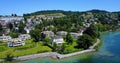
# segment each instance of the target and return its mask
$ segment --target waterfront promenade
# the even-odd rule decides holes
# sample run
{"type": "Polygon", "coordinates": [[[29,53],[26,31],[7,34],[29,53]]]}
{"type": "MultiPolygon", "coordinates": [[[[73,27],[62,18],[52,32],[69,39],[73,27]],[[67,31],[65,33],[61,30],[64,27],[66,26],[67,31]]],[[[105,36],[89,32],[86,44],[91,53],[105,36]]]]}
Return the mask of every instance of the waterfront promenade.
{"type": "Polygon", "coordinates": [[[100,40],[98,38],[95,44],[92,44],[94,45],[89,48],[89,49],[77,52],[68,54],[61,54],[54,52],[49,52],[37,54],[29,55],[17,57],[13,58],[16,60],[23,60],[21,61],[25,60],[28,60],[37,58],[50,57],[54,58],[55,59],[60,59],[69,57],[79,55],[81,54],[97,51],[94,49],[96,45],[97,46],[100,42],[100,40]]]}

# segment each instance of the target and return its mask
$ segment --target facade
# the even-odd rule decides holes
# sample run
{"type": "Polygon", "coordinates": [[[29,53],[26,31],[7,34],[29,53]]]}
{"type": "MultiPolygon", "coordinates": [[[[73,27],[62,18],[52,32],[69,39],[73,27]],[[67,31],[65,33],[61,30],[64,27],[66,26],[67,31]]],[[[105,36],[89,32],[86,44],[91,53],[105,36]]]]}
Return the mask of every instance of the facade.
{"type": "Polygon", "coordinates": [[[54,37],[52,39],[52,45],[55,44],[63,44],[64,43],[64,39],[58,36],[54,37]]]}
{"type": "Polygon", "coordinates": [[[20,21],[25,19],[22,17],[16,17],[10,16],[6,16],[4,17],[0,17],[0,20],[5,20],[6,22],[15,21],[20,21]]]}
{"type": "Polygon", "coordinates": [[[8,47],[12,47],[23,46],[25,45],[25,41],[24,43],[21,39],[17,38],[13,38],[15,39],[10,39],[12,40],[8,41],[8,47]]]}
{"type": "Polygon", "coordinates": [[[80,29],[80,31],[78,31],[78,35],[82,36],[84,31],[83,29],[80,29]]]}
{"type": "Polygon", "coordinates": [[[2,35],[4,36],[0,36],[0,41],[8,41],[12,39],[10,36],[6,36],[2,35]]]}
{"type": "Polygon", "coordinates": [[[90,23],[86,23],[82,25],[87,28],[90,27],[91,24],[90,23]]]}
{"type": "Polygon", "coordinates": [[[77,33],[71,32],[73,33],[70,33],[73,39],[74,38],[75,39],[82,35],[82,33],[77,33]]]}
{"type": "Polygon", "coordinates": [[[25,42],[8,42],[8,47],[12,47],[23,46],[25,45],[25,42]]]}
{"type": "Polygon", "coordinates": [[[62,37],[67,35],[67,32],[65,31],[60,31],[56,32],[57,37],[58,36],[61,36],[62,37]]]}
{"type": "Polygon", "coordinates": [[[45,37],[54,37],[54,33],[51,31],[44,31],[41,33],[45,34],[45,37]]]}
{"type": "Polygon", "coordinates": [[[21,36],[20,34],[18,38],[20,38],[22,40],[26,40],[31,39],[31,36],[28,34],[21,34],[21,36]]]}
{"type": "Polygon", "coordinates": [[[33,24],[30,23],[25,25],[27,26],[23,29],[27,32],[25,33],[28,33],[29,34],[31,30],[34,30],[34,28],[33,24]]]}

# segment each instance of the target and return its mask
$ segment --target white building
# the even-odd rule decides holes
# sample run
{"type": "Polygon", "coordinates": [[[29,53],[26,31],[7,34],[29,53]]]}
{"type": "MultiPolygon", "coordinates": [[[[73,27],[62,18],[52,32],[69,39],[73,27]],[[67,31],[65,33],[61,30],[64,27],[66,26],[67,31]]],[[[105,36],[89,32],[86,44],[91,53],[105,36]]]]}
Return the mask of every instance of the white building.
{"type": "Polygon", "coordinates": [[[67,32],[65,31],[59,31],[55,33],[58,35],[56,36],[66,36],[67,34],[67,32]]]}
{"type": "Polygon", "coordinates": [[[25,42],[8,42],[8,47],[12,47],[23,46],[25,45],[25,42]]]}
{"type": "Polygon", "coordinates": [[[78,31],[78,35],[82,36],[84,31],[83,29],[80,29],[80,31],[78,31]]]}
{"type": "Polygon", "coordinates": [[[12,47],[23,46],[25,45],[25,41],[24,43],[21,39],[17,38],[13,38],[15,39],[10,39],[12,40],[8,41],[8,47],[12,47]]]}
{"type": "Polygon", "coordinates": [[[6,36],[2,35],[4,36],[0,36],[0,41],[7,41],[11,40],[11,37],[10,36],[6,36]]]}
{"type": "Polygon", "coordinates": [[[21,36],[20,34],[18,38],[20,38],[22,40],[27,40],[31,39],[31,36],[28,34],[21,34],[21,36]]]}
{"type": "Polygon", "coordinates": [[[87,28],[90,27],[91,24],[89,23],[84,23],[83,26],[87,28]]]}
{"type": "Polygon", "coordinates": [[[10,16],[6,16],[4,17],[0,17],[0,20],[5,20],[6,22],[15,21],[20,21],[25,19],[22,17],[18,17],[10,16]]]}
{"type": "Polygon", "coordinates": [[[63,44],[64,43],[64,39],[58,36],[57,37],[53,37],[52,40],[52,45],[55,44],[63,44]]]}
{"type": "Polygon", "coordinates": [[[44,31],[41,33],[45,34],[46,37],[54,37],[54,33],[51,31],[44,31]]]}
{"type": "Polygon", "coordinates": [[[70,33],[72,37],[72,38],[77,39],[75,38],[79,38],[78,37],[83,35],[83,33],[76,33],[72,32],[70,33]]]}

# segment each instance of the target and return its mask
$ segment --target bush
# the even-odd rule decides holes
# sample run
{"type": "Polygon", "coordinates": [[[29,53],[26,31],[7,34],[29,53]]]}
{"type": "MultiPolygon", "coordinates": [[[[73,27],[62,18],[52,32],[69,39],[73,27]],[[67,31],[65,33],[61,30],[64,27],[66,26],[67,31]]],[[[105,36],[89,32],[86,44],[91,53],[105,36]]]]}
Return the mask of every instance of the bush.
{"type": "Polygon", "coordinates": [[[5,51],[7,49],[3,46],[0,46],[0,52],[5,51]]]}
{"type": "Polygon", "coordinates": [[[6,55],[6,61],[12,61],[14,57],[13,52],[14,51],[8,51],[6,55]]]}
{"type": "Polygon", "coordinates": [[[18,37],[18,33],[13,33],[13,32],[9,34],[12,38],[17,38],[18,37]]]}

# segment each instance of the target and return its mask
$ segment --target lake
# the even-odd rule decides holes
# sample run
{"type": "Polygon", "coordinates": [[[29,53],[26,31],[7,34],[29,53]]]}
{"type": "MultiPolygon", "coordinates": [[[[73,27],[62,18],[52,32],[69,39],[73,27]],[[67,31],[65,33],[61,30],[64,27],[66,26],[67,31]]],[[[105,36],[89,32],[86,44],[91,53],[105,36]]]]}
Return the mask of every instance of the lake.
{"type": "Polygon", "coordinates": [[[120,63],[120,32],[111,32],[107,33],[103,35],[102,34],[102,39],[103,43],[100,48],[97,52],[85,54],[81,55],[68,58],[57,60],[51,59],[50,57],[40,58],[30,60],[18,62],[19,63],[120,63]]]}

